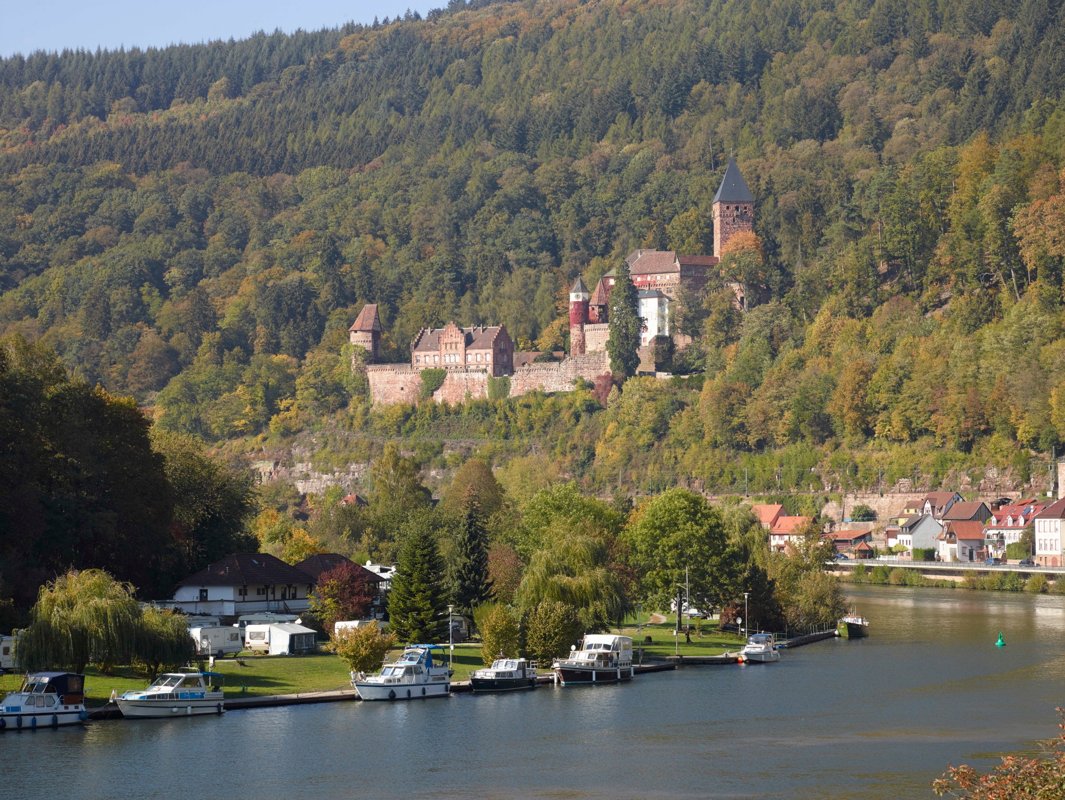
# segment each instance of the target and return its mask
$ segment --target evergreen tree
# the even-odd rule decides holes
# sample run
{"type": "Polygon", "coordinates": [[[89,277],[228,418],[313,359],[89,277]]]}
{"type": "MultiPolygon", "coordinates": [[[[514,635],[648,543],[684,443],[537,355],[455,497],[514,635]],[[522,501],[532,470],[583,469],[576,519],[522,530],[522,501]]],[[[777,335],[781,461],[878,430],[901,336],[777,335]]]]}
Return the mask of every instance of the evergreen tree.
{"type": "Polygon", "coordinates": [[[638,294],[631,280],[628,263],[623,261],[616,274],[616,279],[610,293],[609,318],[609,337],[607,343],[611,369],[614,374],[626,377],[635,375],[639,362],[638,352],[642,322],[638,314],[638,294]]]}
{"type": "Polygon", "coordinates": [[[467,617],[472,616],[474,608],[493,598],[492,582],[488,574],[488,535],[482,520],[480,507],[474,496],[470,495],[461,524],[458,551],[453,576],[453,593],[456,610],[467,617]]]}
{"type": "Polygon", "coordinates": [[[388,608],[391,628],[400,642],[432,642],[442,640],[447,633],[446,602],[444,582],[444,565],[431,527],[427,524],[413,524],[407,531],[399,551],[396,571],[388,599],[388,608]]]}

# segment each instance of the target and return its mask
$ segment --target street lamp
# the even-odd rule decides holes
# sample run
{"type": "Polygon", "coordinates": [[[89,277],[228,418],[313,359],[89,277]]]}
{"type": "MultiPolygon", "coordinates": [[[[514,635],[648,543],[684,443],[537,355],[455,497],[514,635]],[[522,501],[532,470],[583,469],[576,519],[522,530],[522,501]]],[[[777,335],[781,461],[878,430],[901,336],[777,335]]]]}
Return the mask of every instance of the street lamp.
{"type": "Polygon", "coordinates": [[[744,591],[745,609],[744,616],[748,620],[747,624],[749,629],[749,624],[748,601],[748,597],[749,593],[744,591]]]}
{"type": "Polygon", "coordinates": [[[454,651],[452,618],[453,604],[448,604],[449,620],[449,672],[453,672],[453,655],[454,651]]]}

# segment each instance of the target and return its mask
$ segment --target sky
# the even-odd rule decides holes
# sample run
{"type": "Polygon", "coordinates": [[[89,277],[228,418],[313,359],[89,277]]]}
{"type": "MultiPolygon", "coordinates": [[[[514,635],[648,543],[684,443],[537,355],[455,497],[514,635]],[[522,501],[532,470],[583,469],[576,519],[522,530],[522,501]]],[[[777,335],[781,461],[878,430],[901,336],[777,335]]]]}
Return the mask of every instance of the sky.
{"type": "Polygon", "coordinates": [[[381,19],[402,16],[407,9],[418,12],[424,17],[429,10],[446,6],[447,0],[102,0],[94,3],[84,0],[0,0],[0,58],[42,50],[85,49],[94,51],[99,47],[106,49],[164,47],[170,44],[246,38],[256,32],[308,30],[339,26],[347,22],[372,23],[375,16],[381,19]]]}

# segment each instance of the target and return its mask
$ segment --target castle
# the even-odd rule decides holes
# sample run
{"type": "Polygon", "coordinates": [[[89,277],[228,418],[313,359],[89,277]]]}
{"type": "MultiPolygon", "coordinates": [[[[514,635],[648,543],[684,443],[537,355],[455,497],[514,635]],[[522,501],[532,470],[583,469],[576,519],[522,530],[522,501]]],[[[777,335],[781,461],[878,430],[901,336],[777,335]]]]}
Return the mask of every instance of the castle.
{"type": "MultiPolygon", "coordinates": [[[[754,199],[734,160],[730,159],[721,183],[712,203],[714,255],[680,255],[674,251],[636,250],[626,258],[631,279],[638,293],[639,303],[638,315],[642,318],[641,346],[646,347],[659,336],[677,337],[670,323],[672,308],[683,288],[700,294],[708,282],[708,270],[719,263],[724,247],[736,233],[753,231],[754,199]]],[[[569,318],[571,355],[604,351],[609,333],[609,297],[617,274],[612,270],[599,279],[594,291],[590,293],[579,276],[569,291],[569,318]]],[[[745,307],[745,293],[742,286],[733,285],[739,307],[745,307]]]]}
{"type": "MultiPolygon", "coordinates": [[[[504,325],[461,327],[451,321],[442,328],[424,328],[412,339],[410,364],[378,364],[382,328],[376,304],[366,304],[349,330],[349,341],[367,351],[366,372],[374,404],[417,403],[422,393],[422,370],[444,370],[442,381],[432,396],[436,402],[458,403],[467,399],[488,397],[492,379],[507,379],[496,385],[496,391],[514,397],[533,391],[555,392],[572,391],[580,380],[591,382],[610,374],[606,345],[609,333],[609,298],[617,276],[613,270],[600,278],[591,293],[579,275],[569,293],[570,355],[561,362],[535,363],[536,353],[517,353],[504,325]]],[[[700,293],[706,288],[710,269],[716,266],[728,241],[739,232],[753,231],[754,198],[732,157],[712,203],[714,255],[680,255],[673,251],[636,250],[625,259],[639,298],[638,314],[642,318],[641,345],[649,354],[651,344],[659,337],[672,337],[679,347],[688,342],[671,329],[671,316],[682,289],[700,293]]],[[[739,307],[745,308],[744,287],[733,285],[739,307]]]]}

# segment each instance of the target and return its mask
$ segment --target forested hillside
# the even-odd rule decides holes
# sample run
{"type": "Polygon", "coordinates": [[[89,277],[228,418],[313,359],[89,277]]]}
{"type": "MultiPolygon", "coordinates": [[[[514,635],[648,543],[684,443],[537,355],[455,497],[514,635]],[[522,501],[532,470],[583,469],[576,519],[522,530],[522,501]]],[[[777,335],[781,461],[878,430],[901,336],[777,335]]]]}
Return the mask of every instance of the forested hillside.
{"type": "Polygon", "coordinates": [[[373,26],[162,50],[38,55],[0,60],[0,332],[41,340],[81,377],[152,407],[161,426],[248,450],[280,447],[311,430],[325,460],[378,452],[383,437],[408,436],[431,462],[453,438],[543,475],[543,462],[600,490],[620,484],[651,491],[681,480],[732,489],[745,479],[761,490],[939,480],[951,469],[1001,468],[1025,480],[1032,450],[1046,451],[1065,440],[1065,356],[1062,275],[1065,211],[1065,19],[1049,0],[777,0],[738,3],[702,0],[533,0],[466,4],[454,0],[446,11],[373,26]],[[592,394],[476,403],[464,408],[370,409],[364,384],[349,369],[345,330],[365,301],[380,304],[388,357],[404,361],[411,336],[423,325],[503,323],[523,348],[563,349],[565,291],[579,273],[589,285],[637,246],[709,253],[711,200],[729,154],[735,156],[756,198],[755,226],[764,257],[741,274],[757,304],[741,316],[714,287],[687,323],[697,342],[675,365],[693,376],[670,384],[631,380],[605,409],[592,394]]]}

